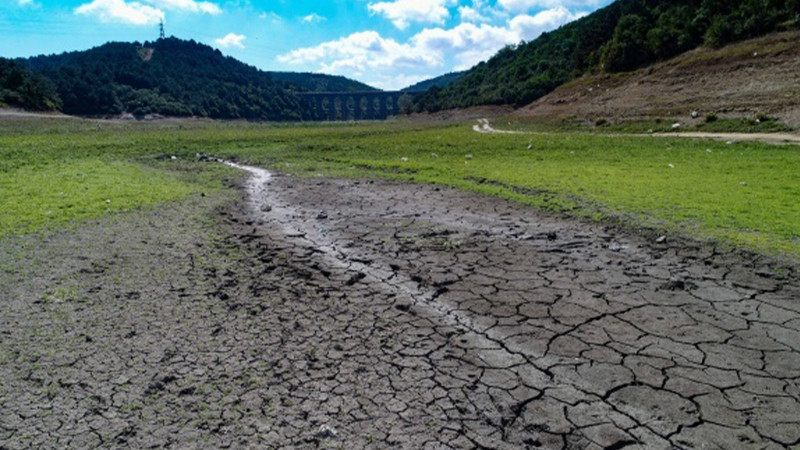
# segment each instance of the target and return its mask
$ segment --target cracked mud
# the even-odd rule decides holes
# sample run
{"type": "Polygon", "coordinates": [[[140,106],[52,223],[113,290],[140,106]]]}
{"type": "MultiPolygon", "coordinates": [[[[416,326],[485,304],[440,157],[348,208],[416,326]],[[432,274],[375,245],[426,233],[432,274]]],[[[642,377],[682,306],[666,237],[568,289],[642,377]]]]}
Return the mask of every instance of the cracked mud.
{"type": "Polygon", "coordinates": [[[294,178],[255,172],[241,201],[203,197],[182,208],[143,213],[32,241],[21,238],[0,244],[3,260],[13,262],[1,271],[3,316],[0,320],[0,448],[166,447],[181,448],[349,448],[742,449],[788,448],[800,444],[800,285],[794,271],[755,256],[748,257],[689,242],[655,242],[593,224],[548,216],[509,202],[443,188],[389,182],[294,178]],[[215,211],[221,222],[212,226],[193,210],[215,211]]]}

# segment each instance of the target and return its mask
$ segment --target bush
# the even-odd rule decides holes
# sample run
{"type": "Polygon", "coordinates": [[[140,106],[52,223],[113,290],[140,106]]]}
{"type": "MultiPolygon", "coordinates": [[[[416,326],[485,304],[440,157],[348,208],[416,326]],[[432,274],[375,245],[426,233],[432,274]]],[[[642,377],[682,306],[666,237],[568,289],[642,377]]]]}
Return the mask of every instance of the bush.
{"type": "Polygon", "coordinates": [[[719,119],[717,114],[715,113],[709,113],[704,116],[705,123],[711,123],[715,122],[719,119]]]}

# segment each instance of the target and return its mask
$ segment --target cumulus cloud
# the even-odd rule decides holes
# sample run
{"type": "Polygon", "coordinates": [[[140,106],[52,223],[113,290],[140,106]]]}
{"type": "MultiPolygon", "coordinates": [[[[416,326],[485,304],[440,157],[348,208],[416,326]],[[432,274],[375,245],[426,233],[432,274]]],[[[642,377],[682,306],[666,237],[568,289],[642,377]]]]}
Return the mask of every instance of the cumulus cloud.
{"type": "Polygon", "coordinates": [[[372,83],[380,87],[389,88],[403,87],[397,73],[424,72],[451,70],[444,66],[452,61],[455,65],[454,70],[465,70],[490,57],[505,45],[518,43],[523,40],[530,40],[542,33],[581,17],[584,13],[572,13],[564,7],[541,11],[535,15],[518,15],[501,26],[487,24],[462,23],[452,29],[431,28],[421,31],[404,43],[385,37],[374,31],[359,32],[337,40],[326,42],[317,46],[298,49],[278,57],[279,62],[301,66],[311,66],[322,72],[358,77],[369,76],[373,78],[372,83]]]}
{"type": "Polygon", "coordinates": [[[123,0],[95,0],[90,3],[84,4],[75,9],[75,13],[79,15],[93,16],[104,22],[112,22],[136,25],[153,25],[158,23],[164,19],[164,12],[156,8],[136,2],[127,3],[123,0]]]}
{"type": "Polygon", "coordinates": [[[246,36],[234,33],[230,33],[225,36],[221,38],[218,38],[214,41],[219,47],[227,49],[230,48],[234,48],[245,49],[243,42],[246,38],[246,36]]]}
{"type": "MultiPolygon", "coordinates": [[[[145,0],[148,5],[135,1],[127,2],[123,0],[93,0],[92,2],[81,5],[74,10],[76,14],[96,17],[103,22],[111,22],[145,26],[157,24],[165,18],[164,10],[217,15],[223,11],[217,4],[205,1],[183,0],[145,0]]],[[[33,0],[17,0],[30,2],[33,0]]]]}
{"type": "Polygon", "coordinates": [[[473,7],[466,6],[462,6],[458,8],[460,18],[462,22],[475,22],[473,23],[482,22],[487,22],[489,19],[485,16],[477,9],[473,7]]]}
{"type": "Polygon", "coordinates": [[[216,4],[206,1],[182,0],[145,0],[150,4],[167,10],[188,12],[191,13],[200,13],[214,15],[218,15],[222,13],[222,9],[216,4]]]}
{"type": "Polygon", "coordinates": [[[384,38],[374,31],[365,31],[352,34],[334,41],[327,42],[314,47],[298,49],[278,57],[279,62],[297,65],[317,64],[320,71],[331,73],[345,73],[357,76],[363,75],[365,71],[385,71],[393,69],[426,67],[437,66],[442,62],[437,55],[423,54],[415,52],[413,48],[407,44],[401,44],[393,39],[384,38]]]}
{"type": "Polygon", "coordinates": [[[313,13],[308,15],[301,18],[301,21],[305,23],[319,23],[327,20],[328,19],[315,13],[313,13]]]}
{"type": "Polygon", "coordinates": [[[399,29],[404,30],[413,22],[443,24],[450,15],[448,7],[453,5],[457,2],[453,0],[396,0],[392,1],[385,1],[368,4],[368,9],[371,13],[381,15],[387,18],[399,29]]]}
{"type": "Polygon", "coordinates": [[[410,42],[412,46],[420,51],[445,55],[454,55],[457,62],[454,70],[465,70],[490,57],[505,45],[515,44],[521,41],[534,39],[542,33],[553,29],[581,17],[583,13],[574,14],[565,8],[561,7],[556,9],[545,10],[533,16],[527,15],[519,15],[508,21],[505,26],[495,26],[484,24],[463,23],[451,29],[434,28],[424,30],[411,38],[410,42]]]}
{"type": "Polygon", "coordinates": [[[526,12],[535,9],[552,9],[562,7],[567,8],[595,9],[605,1],[603,0],[497,0],[497,5],[501,8],[511,12],[526,12]]]}

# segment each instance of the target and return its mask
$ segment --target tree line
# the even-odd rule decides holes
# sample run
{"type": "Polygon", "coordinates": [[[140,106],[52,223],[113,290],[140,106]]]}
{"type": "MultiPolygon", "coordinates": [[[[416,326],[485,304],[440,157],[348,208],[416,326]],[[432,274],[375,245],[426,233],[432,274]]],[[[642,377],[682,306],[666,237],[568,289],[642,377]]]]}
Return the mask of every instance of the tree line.
{"type": "Polygon", "coordinates": [[[0,58],[0,105],[4,104],[31,110],[44,111],[51,111],[60,109],[62,105],[54,84],[48,79],[33,72],[21,64],[9,59],[0,58]]]}
{"type": "MultiPolygon", "coordinates": [[[[342,77],[317,74],[265,72],[224,55],[220,51],[194,41],[174,38],[163,38],[153,42],[136,43],[114,42],[84,51],[34,57],[9,63],[43,86],[40,91],[48,93],[53,108],[68,114],[88,116],[115,116],[125,113],[141,116],[152,114],[171,116],[191,116],[228,119],[267,120],[278,121],[301,120],[311,114],[300,102],[294,92],[322,90],[350,91],[375,89],[364,84],[342,77]]],[[[7,102],[31,109],[43,109],[43,101],[7,102]]]]}

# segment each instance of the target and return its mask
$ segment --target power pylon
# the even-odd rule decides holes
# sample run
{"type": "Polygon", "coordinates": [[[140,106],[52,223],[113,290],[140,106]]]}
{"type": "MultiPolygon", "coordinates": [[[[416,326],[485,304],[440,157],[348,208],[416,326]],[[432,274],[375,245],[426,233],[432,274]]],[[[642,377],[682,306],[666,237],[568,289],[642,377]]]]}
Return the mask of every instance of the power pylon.
{"type": "Polygon", "coordinates": [[[159,39],[164,39],[165,37],[164,23],[162,18],[159,24],[159,39]]]}

